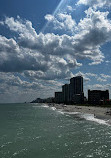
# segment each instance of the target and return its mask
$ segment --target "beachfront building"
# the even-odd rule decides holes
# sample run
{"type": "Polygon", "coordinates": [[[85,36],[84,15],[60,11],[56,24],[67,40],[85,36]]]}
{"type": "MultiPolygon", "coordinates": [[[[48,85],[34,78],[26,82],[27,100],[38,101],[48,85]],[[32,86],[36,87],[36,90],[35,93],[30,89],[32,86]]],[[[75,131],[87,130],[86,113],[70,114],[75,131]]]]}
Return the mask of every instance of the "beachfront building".
{"type": "Polygon", "coordinates": [[[63,103],[68,104],[70,101],[70,85],[68,84],[66,84],[62,86],[63,99],[63,103]]]}
{"type": "Polygon", "coordinates": [[[63,93],[61,92],[55,92],[55,103],[59,103],[57,104],[63,103],[63,93]]]}
{"type": "Polygon", "coordinates": [[[59,103],[70,104],[80,104],[84,102],[84,98],[83,85],[83,77],[81,76],[77,76],[70,79],[70,84],[66,84],[62,86],[62,92],[55,92],[55,103],[59,103]]]}
{"type": "Polygon", "coordinates": [[[108,90],[104,91],[98,90],[88,90],[88,103],[91,104],[97,105],[104,104],[105,104],[105,101],[106,103],[108,99],[109,101],[109,91],[108,90]]]}
{"type": "Polygon", "coordinates": [[[84,98],[83,85],[83,77],[81,76],[76,76],[78,77],[74,77],[70,79],[70,101],[71,103],[80,104],[84,102],[84,98]]]}

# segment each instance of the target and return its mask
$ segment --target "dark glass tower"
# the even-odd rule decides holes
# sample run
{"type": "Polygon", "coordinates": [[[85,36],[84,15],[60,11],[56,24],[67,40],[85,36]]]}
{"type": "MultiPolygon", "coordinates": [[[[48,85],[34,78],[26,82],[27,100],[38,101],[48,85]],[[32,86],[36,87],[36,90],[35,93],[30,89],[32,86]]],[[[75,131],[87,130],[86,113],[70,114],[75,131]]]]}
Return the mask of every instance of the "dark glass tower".
{"type": "Polygon", "coordinates": [[[70,79],[70,101],[77,102],[76,100],[80,100],[81,103],[82,101],[84,96],[83,89],[83,77],[81,76],[76,76],[78,77],[74,77],[70,79]]]}
{"type": "Polygon", "coordinates": [[[70,102],[70,85],[68,84],[66,84],[62,86],[63,100],[64,103],[67,104],[70,102]]]}

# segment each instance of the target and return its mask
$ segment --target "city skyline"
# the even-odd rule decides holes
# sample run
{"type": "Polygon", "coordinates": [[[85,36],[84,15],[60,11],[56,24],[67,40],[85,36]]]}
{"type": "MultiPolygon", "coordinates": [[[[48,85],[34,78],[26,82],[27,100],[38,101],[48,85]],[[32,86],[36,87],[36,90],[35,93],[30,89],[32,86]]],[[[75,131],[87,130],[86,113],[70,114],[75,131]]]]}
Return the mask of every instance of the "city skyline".
{"type": "MultiPolygon", "coordinates": [[[[84,96],[84,81],[82,76],[76,76],[72,78],[70,78],[69,83],[70,84],[66,84],[62,85],[61,89],[62,89],[61,91],[57,91],[55,92],[53,97],[44,98],[37,98],[30,102],[32,103],[54,103],[64,105],[62,104],[71,105],[83,105],[81,104],[88,106],[94,105],[98,106],[99,105],[111,105],[111,99],[109,97],[109,91],[108,89],[104,90],[96,90],[98,89],[92,90],[88,89],[87,93],[88,97],[84,96]]],[[[50,105],[52,104],[48,104],[50,105]]],[[[54,107],[54,104],[53,105],[54,107]]]]}
{"type": "Polygon", "coordinates": [[[110,97],[111,99],[111,69],[110,71],[111,63],[111,2],[106,0],[99,1],[79,0],[48,0],[44,2],[43,0],[27,0],[11,1],[1,0],[0,3],[0,86],[0,103],[4,102],[28,102],[38,97],[46,98],[52,96],[55,91],[61,91],[61,86],[68,83],[70,78],[77,76],[83,76],[84,80],[84,93],[86,97],[88,88],[92,90],[95,89],[104,90],[109,89],[110,97]]]}
{"type": "Polygon", "coordinates": [[[62,91],[56,92],[55,93],[54,100],[56,101],[52,101],[59,104],[63,103],[66,104],[84,104],[88,105],[86,104],[93,105],[104,105],[109,103],[110,104],[109,92],[108,88],[107,90],[92,90],[88,89],[87,93],[88,97],[84,96],[84,88],[83,90],[84,85],[84,81],[82,76],[78,76],[74,77],[70,79],[70,83],[68,84],[64,84],[62,87],[62,91]]]}
{"type": "Polygon", "coordinates": [[[83,82],[83,77],[81,76],[78,76],[74,77],[70,79],[70,83],[68,84],[63,85],[62,88],[62,92],[55,92],[55,102],[57,103],[72,104],[80,104],[84,103],[84,97],[83,82]]]}

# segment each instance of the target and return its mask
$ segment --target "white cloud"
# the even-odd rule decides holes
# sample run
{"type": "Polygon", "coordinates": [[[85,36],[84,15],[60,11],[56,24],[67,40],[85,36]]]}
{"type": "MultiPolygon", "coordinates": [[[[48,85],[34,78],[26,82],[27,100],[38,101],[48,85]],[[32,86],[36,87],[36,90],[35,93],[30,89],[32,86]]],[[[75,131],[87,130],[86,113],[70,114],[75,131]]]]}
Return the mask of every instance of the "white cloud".
{"type": "Polygon", "coordinates": [[[103,78],[99,77],[98,76],[97,81],[104,82],[108,81],[107,80],[103,78]]]}
{"type": "MultiPolygon", "coordinates": [[[[21,85],[21,88],[34,90],[34,88],[39,86],[41,80],[46,82],[61,79],[65,79],[69,78],[73,76],[71,71],[75,68],[83,65],[77,61],[80,59],[84,60],[88,58],[90,65],[95,64],[99,64],[104,60],[104,56],[100,50],[101,46],[105,43],[111,41],[111,21],[107,17],[109,12],[104,12],[96,11],[90,8],[86,12],[86,17],[80,20],[80,21],[77,25],[74,19],[72,19],[71,15],[62,14],[58,14],[58,18],[57,16],[55,20],[55,17],[50,15],[45,16],[47,20],[52,22],[56,21],[55,27],[59,28],[60,25],[62,30],[70,30],[76,33],[75,34],[69,35],[65,34],[59,35],[52,33],[42,34],[44,33],[37,34],[30,21],[26,20],[21,20],[19,16],[17,19],[6,17],[6,19],[0,23],[5,26],[6,25],[11,30],[9,31],[13,31],[17,34],[16,41],[14,37],[9,39],[3,36],[0,36],[0,71],[5,72],[19,72],[20,75],[21,71],[23,76],[28,79],[23,81],[19,78],[10,79],[3,85],[13,84],[12,87],[18,87],[18,85],[21,85]],[[30,80],[30,82],[27,81],[30,80]]],[[[97,78],[99,77],[95,74],[89,73],[80,73],[86,81],[91,81],[91,76],[97,78]]],[[[105,81],[109,77],[102,74],[101,79],[105,81]]],[[[3,81],[2,77],[1,79],[2,83],[3,81]]],[[[54,88],[51,90],[54,91],[54,88]]]]}
{"type": "Polygon", "coordinates": [[[6,25],[10,28],[11,31],[15,31],[15,32],[19,33],[20,36],[23,37],[21,36],[26,36],[28,38],[34,39],[35,38],[37,34],[35,30],[32,26],[32,25],[31,21],[27,20],[23,20],[18,16],[17,15],[17,19],[15,19],[12,17],[8,18],[10,17],[6,17],[4,23],[6,25]]]}
{"type": "Polygon", "coordinates": [[[106,79],[109,78],[111,78],[111,76],[110,75],[100,74],[101,76],[102,77],[106,79]]]}
{"type": "MultiPolygon", "coordinates": [[[[49,34],[45,34],[45,35],[41,33],[37,35],[32,27],[28,27],[29,31],[28,30],[25,32],[33,32],[32,35],[33,36],[30,36],[24,33],[23,31],[19,32],[19,42],[18,42],[21,47],[27,47],[31,49],[34,49],[43,54],[61,55],[70,54],[74,56],[76,58],[80,57],[81,58],[88,58],[95,61],[94,62],[100,63],[102,61],[103,57],[99,49],[100,45],[107,41],[108,39],[103,36],[108,36],[110,29],[110,23],[104,16],[105,16],[103,13],[102,17],[103,17],[103,21],[100,21],[100,28],[98,27],[92,27],[90,29],[88,25],[87,27],[87,23],[89,20],[91,26],[95,23],[93,16],[82,19],[78,25],[78,33],[73,36],[64,35],[58,36],[60,35],[49,34]],[[105,28],[107,32],[103,33],[102,31],[103,27],[105,28]],[[104,26],[104,22],[107,22],[108,26],[104,26]],[[100,37],[100,35],[104,37],[103,38],[98,38],[96,37],[100,37]],[[108,29],[107,27],[109,27],[109,31],[108,29]],[[34,37],[33,35],[34,33],[34,37]]],[[[8,27],[15,32],[15,28],[14,30],[12,26],[11,29],[10,26],[7,22],[8,27]]],[[[13,24],[13,19],[14,20],[12,17],[9,21],[11,20],[12,22],[9,23],[13,24]]],[[[64,16],[65,15],[61,14],[61,18],[64,18],[64,16]]],[[[20,24],[20,20],[19,19],[19,23],[17,20],[17,25],[20,24]]],[[[93,12],[89,14],[94,14],[95,12],[91,11],[93,12]]],[[[99,18],[98,16],[96,19],[99,18]]],[[[21,24],[22,26],[23,24],[23,23],[21,24]]],[[[15,27],[15,22],[14,25],[15,27]]],[[[21,30],[20,28],[19,31],[21,30]]]]}
{"type": "Polygon", "coordinates": [[[45,15],[45,19],[50,22],[54,20],[56,18],[52,15],[50,14],[46,14],[48,15],[45,15]]]}
{"type": "Polygon", "coordinates": [[[77,75],[83,76],[84,80],[87,81],[91,81],[95,79],[100,82],[106,82],[107,80],[107,79],[111,78],[111,76],[110,75],[102,74],[88,73],[84,73],[79,71],[78,73],[74,74],[74,76],[79,76],[77,75]]]}
{"type": "MultiPolygon", "coordinates": [[[[94,64],[98,64],[102,62],[104,58],[104,56],[100,50],[101,45],[111,40],[111,21],[107,19],[108,12],[95,11],[91,8],[85,11],[86,17],[78,23],[78,26],[76,26],[77,34],[69,36],[65,34],[61,35],[56,35],[52,33],[44,34],[43,33],[37,34],[30,21],[26,20],[22,21],[19,16],[17,19],[7,17],[3,23],[8,26],[9,29],[17,33],[18,37],[17,42],[13,39],[7,39],[6,37],[0,36],[1,46],[0,55],[1,53],[1,68],[0,66],[1,71],[22,71],[27,70],[48,72],[48,69],[55,74],[60,74],[64,71],[63,67],[68,73],[69,73],[71,68],[73,68],[77,66],[81,66],[82,64],[77,62],[78,59],[89,59],[93,61],[90,65],[94,64]],[[13,62],[13,67],[12,65],[13,62]]],[[[63,14],[58,14],[58,18],[62,20],[66,28],[70,29],[75,26],[75,22],[70,15],[63,14]]],[[[47,14],[46,18],[51,22],[55,17],[47,14]]]]}
{"type": "Polygon", "coordinates": [[[90,81],[90,78],[84,73],[79,71],[78,73],[74,74],[74,76],[82,76],[85,82],[86,81],[90,81]]]}
{"type": "Polygon", "coordinates": [[[39,70],[46,71],[49,65],[48,65],[49,63],[45,61],[45,57],[41,54],[32,50],[24,48],[21,48],[14,39],[7,39],[6,37],[2,36],[0,36],[0,59],[1,57],[0,64],[0,71],[9,72],[17,72],[25,70],[39,70]]]}
{"type": "Polygon", "coordinates": [[[87,76],[92,77],[96,77],[97,75],[98,74],[90,73],[85,73],[87,76]]]}
{"type": "Polygon", "coordinates": [[[105,64],[111,63],[111,61],[109,60],[104,61],[107,63],[105,64]]]}
{"type": "Polygon", "coordinates": [[[77,5],[82,5],[80,4],[85,5],[87,5],[91,7],[97,8],[110,7],[111,7],[111,0],[79,0],[77,3],[77,5]]]}
{"type": "Polygon", "coordinates": [[[109,90],[111,88],[111,84],[91,84],[93,85],[88,85],[88,89],[95,90],[95,89],[100,90],[109,90]]]}
{"type": "Polygon", "coordinates": [[[73,10],[72,6],[67,6],[68,11],[72,12],[73,10]]]}
{"type": "Polygon", "coordinates": [[[50,26],[52,30],[62,30],[63,32],[63,30],[68,33],[68,32],[71,33],[69,32],[74,32],[75,26],[76,28],[76,23],[74,19],[72,19],[72,16],[68,14],[63,13],[59,13],[55,16],[48,14],[45,16],[45,18],[48,22],[49,28],[50,26]]]}

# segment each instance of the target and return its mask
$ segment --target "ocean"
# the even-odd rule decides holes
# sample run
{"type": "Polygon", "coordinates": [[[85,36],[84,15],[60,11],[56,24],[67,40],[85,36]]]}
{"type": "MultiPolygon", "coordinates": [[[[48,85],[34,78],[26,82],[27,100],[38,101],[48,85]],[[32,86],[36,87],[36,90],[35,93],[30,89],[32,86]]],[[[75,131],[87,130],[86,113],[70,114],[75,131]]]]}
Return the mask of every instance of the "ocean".
{"type": "Polygon", "coordinates": [[[0,104],[0,158],[111,158],[111,127],[104,120],[94,119],[92,115],[88,115],[76,113],[65,113],[54,108],[49,107],[44,104],[0,104]]]}

